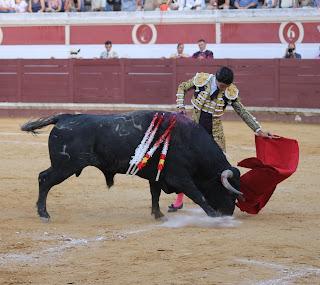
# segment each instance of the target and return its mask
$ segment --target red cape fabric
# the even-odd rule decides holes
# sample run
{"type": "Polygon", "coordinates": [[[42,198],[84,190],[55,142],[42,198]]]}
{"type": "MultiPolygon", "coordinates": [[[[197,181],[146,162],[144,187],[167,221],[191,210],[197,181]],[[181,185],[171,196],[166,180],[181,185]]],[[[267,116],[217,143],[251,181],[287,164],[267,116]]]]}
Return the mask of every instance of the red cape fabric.
{"type": "Polygon", "coordinates": [[[279,183],[287,178],[295,172],[297,168],[299,160],[299,149],[298,142],[295,140],[282,137],[273,139],[255,136],[256,152],[256,157],[245,159],[238,163],[238,166],[249,168],[252,169],[240,177],[240,189],[245,199],[244,201],[238,200],[237,205],[241,210],[251,214],[257,214],[267,203],[279,183]]]}

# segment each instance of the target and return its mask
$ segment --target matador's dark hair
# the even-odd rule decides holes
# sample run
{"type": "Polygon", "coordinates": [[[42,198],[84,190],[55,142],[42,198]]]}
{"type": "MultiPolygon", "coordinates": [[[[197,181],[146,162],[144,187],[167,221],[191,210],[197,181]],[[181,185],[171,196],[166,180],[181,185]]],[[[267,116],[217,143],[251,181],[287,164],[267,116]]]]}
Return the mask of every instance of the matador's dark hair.
{"type": "Polygon", "coordinates": [[[217,70],[216,75],[216,80],[222,83],[229,85],[233,82],[234,76],[233,71],[229,68],[224,66],[217,70]]]}

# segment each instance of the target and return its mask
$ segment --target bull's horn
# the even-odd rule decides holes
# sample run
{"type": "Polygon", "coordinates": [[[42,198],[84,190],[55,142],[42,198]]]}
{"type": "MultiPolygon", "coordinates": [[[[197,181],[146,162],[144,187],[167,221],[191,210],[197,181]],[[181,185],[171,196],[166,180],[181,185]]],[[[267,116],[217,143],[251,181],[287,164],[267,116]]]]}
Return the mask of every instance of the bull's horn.
{"type": "Polygon", "coordinates": [[[221,173],[221,181],[224,187],[231,192],[236,194],[239,195],[243,195],[243,193],[239,191],[232,186],[228,180],[228,178],[232,178],[233,176],[233,172],[231,170],[227,169],[221,173]]]}

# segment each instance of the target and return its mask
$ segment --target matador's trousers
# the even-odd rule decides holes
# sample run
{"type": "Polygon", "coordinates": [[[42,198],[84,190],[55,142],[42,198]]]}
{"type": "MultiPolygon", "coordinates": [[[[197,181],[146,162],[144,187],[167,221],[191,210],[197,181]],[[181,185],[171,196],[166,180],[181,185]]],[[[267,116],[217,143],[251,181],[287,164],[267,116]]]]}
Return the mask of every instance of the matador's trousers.
{"type": "MultiPolygon", "coordinates": [[[[214,139],[222,150],[225,152],[226,152],[226,146],[225,139],[222,122],[220,119],[221,118],[214,118],[212,115],[212,135],[214,139]]],[[[200,120],[201,111],[197,109],[194,108],[192,113],[192,117],[193,121],[199,124],[200,120]]]]}

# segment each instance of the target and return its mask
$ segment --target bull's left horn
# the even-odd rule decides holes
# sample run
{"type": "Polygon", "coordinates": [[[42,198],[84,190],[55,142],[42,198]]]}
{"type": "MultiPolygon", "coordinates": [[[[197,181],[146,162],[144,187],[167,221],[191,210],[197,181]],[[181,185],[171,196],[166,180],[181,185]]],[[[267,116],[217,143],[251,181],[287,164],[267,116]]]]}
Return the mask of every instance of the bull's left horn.
{"type": "Polygon", "coordinates": [[[228,178],[232,178],[233,176],[233,172],[231,170],[227,169],[221,173],[221,181],[224,187],[231,192],[236,194],[239,195],[243,195],[243,193],[239,191],[232,186],[228,180],[228,178]]]}

